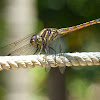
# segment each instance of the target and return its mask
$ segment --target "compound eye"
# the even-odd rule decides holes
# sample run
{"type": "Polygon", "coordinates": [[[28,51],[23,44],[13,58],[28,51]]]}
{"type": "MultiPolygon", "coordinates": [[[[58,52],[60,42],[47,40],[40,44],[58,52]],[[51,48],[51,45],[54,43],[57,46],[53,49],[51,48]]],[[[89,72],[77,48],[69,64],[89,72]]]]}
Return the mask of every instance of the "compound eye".
{"type": "Polygon", "coordinates": [[[34,35],[30,38],[32,39],[36,39],[37,37],[37,35],[34,35]]]}
{"type": "Polygon", "coordinates": [[[34,38],[33,40],[32,38],[32,42],[35,42],[34,38]]]}
{"type": "Polygon", "coordinates": [[[35,42],[34,38],[31,38],[30,43],[34,43],[35,42]]]}

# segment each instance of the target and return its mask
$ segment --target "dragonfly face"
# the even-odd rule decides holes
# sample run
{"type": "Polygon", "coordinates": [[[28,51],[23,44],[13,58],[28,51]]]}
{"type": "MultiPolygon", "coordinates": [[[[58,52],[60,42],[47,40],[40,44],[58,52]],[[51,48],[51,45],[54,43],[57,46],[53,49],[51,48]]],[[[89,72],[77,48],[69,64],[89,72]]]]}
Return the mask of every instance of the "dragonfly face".
{"type": "Polygon", "coordinates": [[[37,35],[33,35],[31,39],[30,38],[30,43],[36,48],[40,48],[41,45],[43,45],[43,40],[41,36],[37,35]]]}

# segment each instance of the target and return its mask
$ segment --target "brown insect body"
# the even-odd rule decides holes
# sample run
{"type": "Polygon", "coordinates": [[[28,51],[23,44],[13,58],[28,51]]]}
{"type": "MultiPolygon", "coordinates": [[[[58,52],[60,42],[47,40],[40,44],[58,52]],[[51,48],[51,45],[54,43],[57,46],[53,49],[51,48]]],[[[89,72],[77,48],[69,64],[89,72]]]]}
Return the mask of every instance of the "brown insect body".
{"type": "Polygon", "coordinates": [[[53,28],[46,28],[42,30],[39,34],[40,35],[33,35],[31,39],[30,38],[30,43],[36,48],[41,48],[41,46],[46,47],[46,45],[48,45],[58,37],[58,30],[53,28]]]}
{"type": "Polygon", "coordinates": [[[66,35],[68,33],[81,29],[85,27],[87,27],[95,24],[99,24],[100,22],[100,17],[99,19],[93,20],[89,22],[88,22],[78,25],[66,28],[57,29],[55,28],[45,28],[41,31],[40,32],[38,35],[33,35],[30,41],[30,42],[34,47],[39,49],[40,47],[41,49],[41,45],[43,49],[45,46],[49,46],[50,43],[60,36],[66,35]]]}

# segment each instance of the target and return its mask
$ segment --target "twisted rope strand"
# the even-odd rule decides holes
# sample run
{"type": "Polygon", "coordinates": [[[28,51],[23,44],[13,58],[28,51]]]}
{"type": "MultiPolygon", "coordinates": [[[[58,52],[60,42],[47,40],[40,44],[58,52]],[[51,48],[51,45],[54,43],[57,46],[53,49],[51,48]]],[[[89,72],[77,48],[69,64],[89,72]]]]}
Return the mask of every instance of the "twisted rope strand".
{"type": "Polygon", "coordinates": [[[89,66],[96,65],[100,65],[100,52],[84,52],[80,53],[76,52],[77,53],[67,53],[57,54],[56,59],[56,63],[55,60],[55,55],[48,55],[47,57],[44,55],[33,55],[17,56],[0,56],[0,70],[6,69],[7,70],[13,69],[24,68],[28,68],[41,67],[45,66],[45,62],[46,60],[46,65],[48,65],[48,64],[52,67],[59,67],[57,66],[61,67],[65,66],[65,65],[69,67],[72,66],[84,66],[88,65],[89,66]],[[63,55],[64,56],[59,56],[59,55],[63,55]]]}

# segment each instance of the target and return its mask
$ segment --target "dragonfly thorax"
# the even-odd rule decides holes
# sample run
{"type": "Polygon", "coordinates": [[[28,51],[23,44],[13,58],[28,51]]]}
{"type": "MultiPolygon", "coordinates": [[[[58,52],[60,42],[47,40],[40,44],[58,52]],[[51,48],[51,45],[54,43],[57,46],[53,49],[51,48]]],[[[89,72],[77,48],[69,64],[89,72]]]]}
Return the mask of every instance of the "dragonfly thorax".
{"type": "Polygon", "coordinates": [[[41,36],[37,35],[36,35],[32,36],[32,38],[30,39],[30,43],[35,47],[37,48],[41,46],[43,44],[43,40],[41,36]]]}

